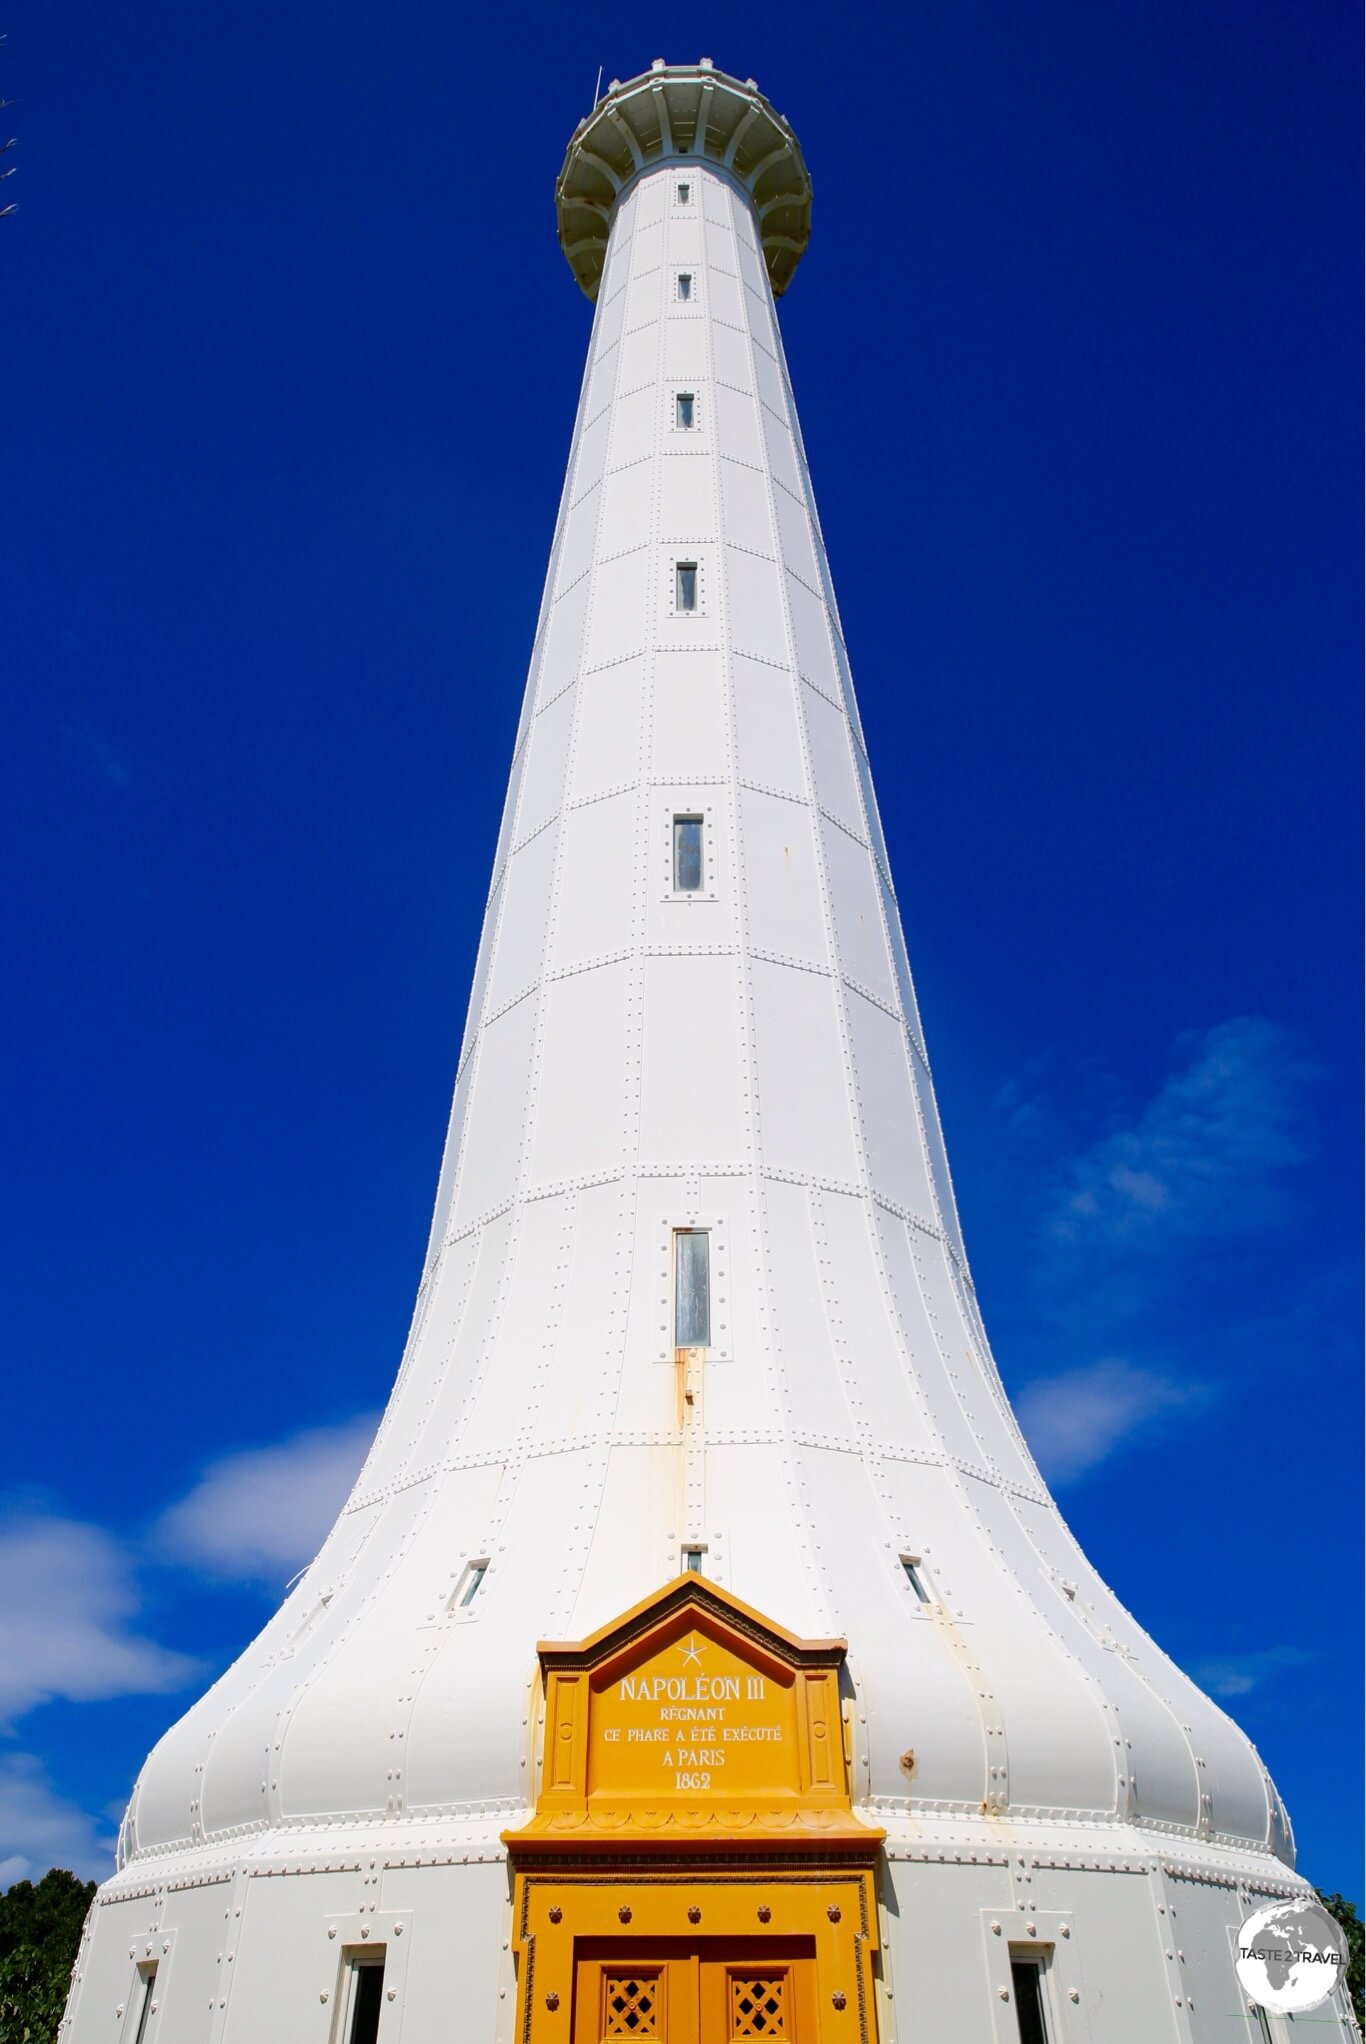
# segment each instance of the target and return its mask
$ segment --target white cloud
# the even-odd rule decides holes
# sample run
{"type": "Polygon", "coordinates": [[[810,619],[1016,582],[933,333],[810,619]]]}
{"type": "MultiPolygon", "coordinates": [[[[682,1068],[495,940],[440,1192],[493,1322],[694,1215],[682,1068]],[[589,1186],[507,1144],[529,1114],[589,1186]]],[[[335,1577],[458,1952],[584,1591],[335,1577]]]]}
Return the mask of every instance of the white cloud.
{"type": "Polygon", "coordinates": [[[21,1879],[37,1879],[51,1867],[61,1867],[84,1879],[104,1879],[113,1871],[115,1834],[102,1835],[88,1813],[54,1792],[38,1759],[27,1753],[11,1753],[0,1757],[0,1890],[21,1879]]]}
{"type": "Polygon", "coordinates": [[[196,1663],[158,1645],[132,1628],[139,1600],[125,1554],[107,1533],[95,1526],[62,1518],[30,1515],[0,1525],[0,1722],[9,1721],[53,1697],[82,1702],[131,1694],[172,1692],[184,1686],[196,1672],[196,1663]]]}
{"type": "Polygon", "coordinates": [[[1258,1016],[1224,1022],[1182,1043],[1182,1061],[1133,1125],[1113,1130],[1072,1161],[1051,1220],[1054,1239],[1092,1253],[1101,1248],[1168,1255],[1181,1242],[1192,1244],[1249,1232],[1278,1217],[1278,1184],[1286,1169],[1304,1158],[1304,1091],[1313,1074],[1288,1033],[1258,1016]]]}
{"type": "Polygon", "coordinates": [[[1281,1646],[1224,1658],[1213,1658],[1199,1662],[1190,1671],[1194,1679],[1204,1688],[1219,1696],[1232,1697],[1245,1695],[1282,1670],[1300,1667],[1313,1660],[1314,1656],[1308,1650],[1292,1646],[1281,1646]]]}
{"type": "Polygon", "coordinates": [[[233,1453],[210,1465],[192,1490],[163,1514],[153,1536],[162,1555],[228,1579],[280,1581],[312,1560],[345,1501],[376,1430],[376,1416],[365,1415],[340,1426],[309,1431],[272,1446],[233,1453]]]}
{"type": "Polygon", "coordinates": [[[1015,1401],[1016,1414],[1043,1475],[1056,1484],[1065,1484],[1089,1472],[1162,1416],[1204,1405],[1211,1394],[1203,1384],[1181,1384],[1157,1372],[1114,1358],[1028,1383],[1015,1401]]]}

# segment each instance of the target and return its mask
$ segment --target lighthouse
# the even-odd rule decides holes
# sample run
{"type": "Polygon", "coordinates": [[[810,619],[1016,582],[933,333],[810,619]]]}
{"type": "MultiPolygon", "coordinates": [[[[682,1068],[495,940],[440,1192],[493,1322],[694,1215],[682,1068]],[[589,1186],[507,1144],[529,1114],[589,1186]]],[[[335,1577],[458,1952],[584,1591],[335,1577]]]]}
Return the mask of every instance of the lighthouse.
{"type": "Polygon", "coordinates": [[[83,2044],[600,2044],[618,2036],[706,2044],[759,2036],[795,2044],[1211,2044],[1271,2037],[1235,1979],[1236,1928],[1257,1904],[1305,1893],[1279,1797],[1247,1738],[1146,1636],[1079,1551],[1030,1457],[991,1356],[962,1240],[900,916],[776,314],[811,232],[811,180],[795,133],[757,88],[701,60],[614,83],[573,135],[555,188],[561,249],[593,309],[591,338],[493,867],[429,1241],[408,1341],[368,1460],[323,1548],[264,1630],[147,1758],[81,1946],[63,2036],[83,2044]]]}

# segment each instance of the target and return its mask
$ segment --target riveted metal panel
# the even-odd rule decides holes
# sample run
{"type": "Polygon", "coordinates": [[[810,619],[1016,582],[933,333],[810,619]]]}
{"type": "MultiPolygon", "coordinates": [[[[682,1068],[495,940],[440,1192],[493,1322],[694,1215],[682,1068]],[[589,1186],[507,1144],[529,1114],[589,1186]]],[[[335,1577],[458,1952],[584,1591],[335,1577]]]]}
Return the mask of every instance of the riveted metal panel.
{"type": "Polygon", "coordinates": [[[898,1018],[849,990],[846,1001],[861,1125],[867,1154],[869,1175],[874,1191],[931,1227],[935,1226],[934,1207],[921,1135],[910,1062],[910,1051],[898,1018]]]}
{"type": "MultiPolygon", "coordinates": [[[[664,377],[668,381],[693,384],[707,375],[708,345],[708,329],[702,322],[676,318],[664,324],[664,377]]],[[[655,369],[652,361],[650,374],[654,377],[655,369]]]]}
{"type": "Polygon", "coordinates": [[[536,1413],[530,1417],[538,1442],[582,1435],[599,1422],[598,1402],[604,1385],[614,1384],[624,1356],[627,1307],[631,1282],[630,1242],[623,1240],[624,1185],[616,1180],[582,1189],[576,1194],[573,1233],[561,1252],[558,1279],[560,1299],[556,1332],[536,1413]]]}
{"type": "Polygon", "coordinates": [[[513,1195],[523,1134],[521,1106],[531,1079],[537,997],[532,994],[483,1026],[477,1056],[478,1088],[472,1092],[466,1118],[461,1178],[452,1218],[453,1226],[459,1230],[480,1215],[499,1209],[513,1195]]]}
{"type": "Polygon", "coordinates": [[[787,668],[735,655],[732,662],[737,771],[744,780],[775,791],[805,799],[805,776],[799,732],[795,677],[787,668]]]}
{"type": "Polygon", "coordinates": [[[802,482],[791,435],[783,417],[776,415],[766,407],[760,407],[760,421],[766,455],[766,464],[775,482],[799,502],[803,496],[802,482]]]}
{"type": "Polygon", "coordinates": [[[750,947],[823,970],[828,966],[825,927],[810,810],[803,804],[747,788],[740,797],[747,936],[750,947]]]}
{"type": "Polygon", "coordinates": [[[726,679],[720,650],[701,652],[669,648],[655,662],[652,713],[652,772],[660,778],[712,781],[722,778],[728,765],[726,679]]]}
{"type": "Polygon", "coordinates": [[[776,1596],[783,1600],[793,1628],[809,1635],[822,1635],[829,1622],[812,1575],[794,1564],[807,1539],[807,1527],[799,1520],[796,1487],[789,1482],[783,1454],[775,1444],[739,1443],[710,1447],[707,1460],[707,1503],[711,1524],[732,1529],[730,1537],[732,1583],[744,1583],[746,1596],[755,1598],[758,1608],[771,1609],[776,1596]]]}
{"type": "Polygon", "coordinates": [[[359,1868],[342,1871],[317,1870],[293,1879],[247,1878],[220,1896],[221,1934],[234,1954],[232,1994],[223,2029],[224,2044],[259,2044],[286,2036],[308,2044],[332,2044],[344,1941],[336,1934],[340,1920],[369,1898],[370,1890],[359,1868]]]}
{"type": "Polygon", "coordinates": [[[862,1197],[826,1191],[822,1201],[834,1299],[855,1371],[858,1394],[869,1439],[875,1444],[894,1442],[923,1455],[938,1444],[914,1380],[908,1373],[885,1302],[881,1275],[877,1263],[876,1234],[862,1197]]]}
{"type": "Polygon", "coordinates": [[[877,1218],[879,1244],[906,1367],[914,1379],[945,1453],[971,1466],[982,1466],[976,1442],[945,1372],[936,1334],[921,1292],[907,1224],[901,1217],[880,1209],[877,1218]]]}
{"type": "Polygon", "coordinates": [[[632,859],[639,833],[640,795],[632,789],[569,810],[562,820],[554,928],[549,951],[551,970],[562,971],[623,952],[632,940],[632,859]]]}
{"type": "Polygon", "coordinates": [[[715,538],[714,482],[710,460],[704,455],[689,451],[671,452],[660,464],[660,498],[659,531],[662,538],[669,542],[702,543],[715,538]]]}
{"type": "Polygon", "coordinates": [[[884,933],[877,879],[868,850],[831,821],[821,819],[821,836],[830,893],[831,917],[837,936],[841,972],[877,999],[895,1008],[898,995],[884,933]]]}
{"type": "Polygon", "coordinates": [[[756,406],[753,398],[725,383],[717,382],[714,392],[714,409],[717,423],[716,440],[718,448],[730,459],[761,471],[764,466],[764,455],[756,406]]]}
{"type": "Polygon", "coordinates": [[[643,660],[621,662],[584,676],[578,685],[578,737],[570,774],[570,797],[576,803],[632,783],[637,779],[646,681],[643,660]]]}
{"type": "MultiPolygon", "coordinates": [[[[548,623],[545,650],[537,680],[536,704],[539,709],[559,698],[574,682],[580,667],[584,625],[591,577],[586,575],[564,590],[553,606],[548,623]]],[[[528,731],[528,740],[534,736],[534,723],[528,731]]]]}
{"type": "Polygon", "coordinates": [[[505,906],[499,922],[488,1000],[489,1012],[496,1013],[538,981],[544,967],[552,885],[559,832],[552,826],[542,829],[512,855],[503,884],[505,906]]]}
{"type": "Polygon", "coordinates": [[[802,697],[817,800],[825,813],[857,839],[863,839],[862,814],[851,764],[847,724],[842,712],[813,689],[803,685],[802,697]]]}
{"type": "Polygon", "coordinates": [[[593,591],[584,655],[584,665],[591,668],[638,653],[645,643],[647,628],[647,604],[650,573],[650,550],[638,546],[634,552],[600,562],[593,574],[593,591]]]}
{"type": "MultiPolygon", "coordinates": [[[[725,387],[732,393],[751,394],[750,351],[744,334],[732,328],[714,326],[711,333],[713,372],[718,384],[725,387]]],[[[748,433],[752,456],[758,456],[757,422],[750,422],[748,433]]],[[[738,458],[740,452],[728,434],[721,444],[727,452],[738,458]]],[[[726,416],[731,416],[737,408],[728,406],[726,416]]]]}
{"type": "Polygon", "coordinates": [[[623,1116],[627,1081],[625,996],[628,981],[624,965],[606,964],[548,984],[544,994],[545,1015],[536,1090],[536,1108],[530,1167],[535,1180],[544,1184],[565,1181],[619,1167],[623,1152],[623,1116]]]}
{"type": "Polygon", "coordinates": [[[738,966],[732,958],[703,957],[650,958],[646,961],[640,1136],[641,1155],[646,1161],[699,1162],[727,1154],[733,1147],[741,1112],[738,966]]]}
{"type": "MultiPolygon", "coordinates": [[[[443,1462],[453,1451],[470,1394],[487,1362],[487,1344],[504,1284],[513,1229],[510,1213],[503,1212],[454,1246],[452,1296],[460,1308],[437,1330],[423,1358],[427,1367],[410,1387],[400,1409],[391,1408],[384,1425],[405,1451],[391,1481],[443,1462]],[[454,1289],[458,1273],[460,1292],[454,1289]]],[[[519,1095],[508,1106],[514,1116],[521,1110],[519,1095]]]]}
{"type": "Polygon", "coordinates": [[[567,759],[575,706],[573,691],[567,690],[540,710],[532,725],[528,763],[525,771],[514,844],[521,845],[558,814],[564,798],[567,759]]]}
{"type": "Polygon", "coordinates": [[[781,602],[777,567],[772,561],[729,545],[724,550],[727,585],[730,643],[737,652],[762,655],[767,649],[784,645],[781,602]]]}
{"type": "Polygon", "coordinates": [[[831,1337],[822,1302],[819,1271],[805,1187],[770,1180],[764,1187],[765,1239],[772,1284],[772,1320],[775,1366],[782,1390],[783,1412],[789,1426],[794,1430],[849,1437],[853,1420],[836,1372],[831,1366],[831,1337]]]}
{"type": "Polygon", "coordinates": [[[820,1179],[849,1184],[857,1169],[851,1126],[850,1106],[842,1082],[831,1084],[831,1077],[842,1072],[833,982],[826,976],[757,959],[752,969],[759,1100],[760,1153],[765,1170],[808,1172],[820,1179]]]}
{"type": "MultiPolygon", "coordinates": [[[[769,505],[770,494],[767,481],[762,472],[724,457],[719,464],[725,532],[728,540],[747,549],[767,555],[772,554],[772,529],[769,505]]],[[[751,630],[746,636],[747,642],[753,642],[754,635],[751,630]]]]}
{"type": "MultiPolygon", "coordinates": [[[[817,592],[808,587],[789,571],[786,577],[786,594],[792,621],[797,664],[803,676],[824,699],[843,707],[824,603],[817,592]]],[[[782,492],[775,492],[776,501],[783,501],[782,492]]]]}

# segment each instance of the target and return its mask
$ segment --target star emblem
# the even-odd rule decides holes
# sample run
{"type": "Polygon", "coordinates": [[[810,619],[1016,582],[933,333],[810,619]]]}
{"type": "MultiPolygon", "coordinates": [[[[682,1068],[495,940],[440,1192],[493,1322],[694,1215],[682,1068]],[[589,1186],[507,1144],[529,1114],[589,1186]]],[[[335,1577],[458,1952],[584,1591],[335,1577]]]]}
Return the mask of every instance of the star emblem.
{"type": "Polygon", "coordinates": [[[687,1645],[682,1648],[682,1658],[685,1664],[700,1665],[700,1657],[706,1646],[706,1642],[698,1642],[695,1635],[690,1635],[687,1645]]]}

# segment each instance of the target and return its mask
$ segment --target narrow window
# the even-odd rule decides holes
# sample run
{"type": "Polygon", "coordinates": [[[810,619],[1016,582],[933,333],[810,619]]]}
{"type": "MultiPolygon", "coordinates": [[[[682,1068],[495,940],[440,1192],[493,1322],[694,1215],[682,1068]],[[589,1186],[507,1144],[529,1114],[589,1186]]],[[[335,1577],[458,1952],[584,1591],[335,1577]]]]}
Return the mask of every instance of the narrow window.
{"type": "Polygon", "coordinates": [[[383,1950],[353,1957],[349,1963],[349,2001],[342,2034],[346,2044],[377,2044],[382,2009],[385,1956],[383,1950]]]}
{"type": "Polygon", "coordinates": [[[690,431],[694,425],[695,394],[690,392],[678,392],[676,396],[676,427],[690,431]]]}
{"type": "Polygon", "coordinates": [[[677,280],[677,293],[679,301],[686,302],[692,298],[692,273],[679,273],[677,280]]]}
{"type": "Polygon", "coordinates": [[[708,1230],[688,1229],[675,1232],[675,1346],[681,1348],[706,1347],[710,1342],[709,1237],[708,1230]]]}
{"type": "Polygon", "coordinates": [[[704,1547],[700,1545],[684,1546],[682,1553],[684,1571],[701,1575],[704,1571],[703,1565],[704,1547]]]}
{"type": "Polygon", "coordinates": [[[1019,1956],[1011,1954],[1011,1971],[1020,2044],[1049,2044],[1042,1979],[1043,1963],[1037,1958],[1019,1956]]]}
{"type": "Polygon", "coordinates": [[[681,613],[691,613],[697,610],[697,584],[698,570],[696,562],[677,562],[676,567],[676,610],[681,613]]]}
{"type": "Polygon", "coordinates": [[[139,1976],[141,2000],[136,2028],[133,2034],[133,2044],[145,2044],[149,2021],[153,2005],[153,1994],[158,1969],[154,1964],[144,1970],[139,1968],[139,1976]]]}
{"type": "Polygon", "coordinates": [[[673,884],[675,892],[691,892],[700,890],[703,882],[703,868],[702,845],[703,819],[699,816],[676,816],[673,825],[673,884]]]}
{"type": "Polygon", "coordinates": [[[929,1604],[932,1600],[921,1573],[921,1564],[919,1556],[901,1555],[901,1563],[905,1576],[917,1599],[924,1604],[929,1604]]]}
{"type": "Polygon", "coordinates": [[[455,1608],[464,1609],[470,1605],[478,1592],[487,1573],[489,1564],[484,1558],[469,1563],[463,1573],[457,1588],[454,1601],[455,1608]]]}
{"type": "Polygon", "coordinates": [[[677,186],[677,197],[680,204],[691,203],[691,187],[689,182],[679,182],[677,186]]]}

